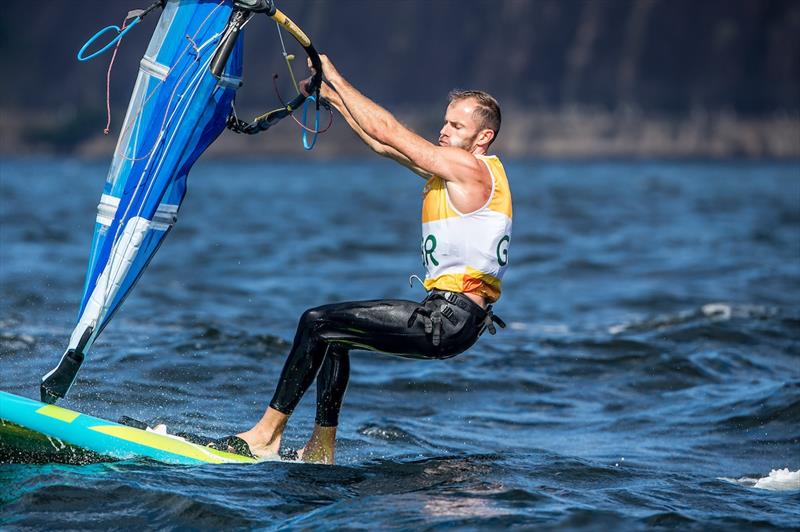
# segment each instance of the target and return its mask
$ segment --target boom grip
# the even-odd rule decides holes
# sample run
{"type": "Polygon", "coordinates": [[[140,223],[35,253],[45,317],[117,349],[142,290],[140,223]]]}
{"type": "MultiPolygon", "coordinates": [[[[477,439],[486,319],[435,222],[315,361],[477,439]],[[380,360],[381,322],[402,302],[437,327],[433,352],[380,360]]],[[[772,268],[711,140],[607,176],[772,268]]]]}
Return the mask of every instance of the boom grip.
{"type": "Polygon", "coordinates": [[[321,85],[322,77],[322,69],[321,60],[318,53],[312,44],[303,47],[311,60],[315,73],[310,82],[308,89],[310,94],[317,93],[321,85]]]}
{"type": "Polygon", "coordinates": [[[213,57],[209,68],[211,72],[215,77],[220,78],[224,71],[225,67],[237,41],[241,28],[253,13],[247,9],[235,8],[232,14],[224,35],[213,57]]]}

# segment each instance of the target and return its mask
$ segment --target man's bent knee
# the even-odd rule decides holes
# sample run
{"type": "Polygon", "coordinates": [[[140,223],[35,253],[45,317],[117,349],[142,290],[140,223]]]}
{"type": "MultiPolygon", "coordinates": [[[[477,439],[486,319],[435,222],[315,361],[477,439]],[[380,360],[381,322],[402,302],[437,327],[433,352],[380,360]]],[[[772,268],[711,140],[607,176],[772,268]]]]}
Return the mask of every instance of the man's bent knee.
{"type": "Polygon", "coordinates": [[[325,314],[324,307],[317,307],[306,310],[303,314],[300,319],[300,325],[303,327],[313,327],[318,323],[322,322],[325,314]]]}

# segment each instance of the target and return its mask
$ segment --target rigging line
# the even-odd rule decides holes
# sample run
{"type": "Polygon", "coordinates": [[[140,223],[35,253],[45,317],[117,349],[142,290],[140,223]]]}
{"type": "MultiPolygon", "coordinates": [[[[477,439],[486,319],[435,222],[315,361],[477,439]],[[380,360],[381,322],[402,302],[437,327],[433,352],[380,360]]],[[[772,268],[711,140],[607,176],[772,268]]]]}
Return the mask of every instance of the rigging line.
{"type": "Polygon", "coordinates": [[[312,129],[308,127],[297,119],[291,112],[290,117],[304,130],[308,132],[316,134],[323,133],[328,131],[332,125],[333,121],[333,113],[331,109],[327,108],[329,115],[329,121],[325,128],[321,129],[312,129]]]}
{"type": "Polygon", "coordinates": [[[245,20],[239,28],[239,31],[243,30],[246,26],[248,24],[252,21],[254,17],[252,15],[245,20]]]}
{"type": "Polygon", "coordinates": [[[293,70],[290,63],[289,55],[287,52],[284,40],[282,36],[281,26],[276,20],[275,22],[277,31],[281,45],[282,49],[282,53],[288,69],[293,84],[298,94],[301,93],[297,82],[294,75],[293,70]]]}
{"type": "MultiPolygon", "coordinates": [[[[109,134],[112,117],[111,113],[110,96],[110,86],[111,74],[115,59],[122,41],[122,36],[117,41],[112,54],[107,72],[106,87],[106,99],[107,123],[103,131],[105,136],[109,134]]],[[[127,15],[123,22],[121,28],[121,32],[124,36],[124,31],[127,25],[128,18],[127,15]]]]}
{"type": "Polygon", "coordinates": [[[273,84],[277,97],[290,117],[303,129],[308,132],[317,134],[320,133],[324,133],[328,131],[332,125],[333,121],[333,113],[331,108],[326,103],[325,107],[329,113],[329,122],[325,128],[321,130],[315,130],[307,127],[295,117],[293,113],[295,109],[291,108],[281,97],[277,84],[277,74],[273,76],[273,84]]]}

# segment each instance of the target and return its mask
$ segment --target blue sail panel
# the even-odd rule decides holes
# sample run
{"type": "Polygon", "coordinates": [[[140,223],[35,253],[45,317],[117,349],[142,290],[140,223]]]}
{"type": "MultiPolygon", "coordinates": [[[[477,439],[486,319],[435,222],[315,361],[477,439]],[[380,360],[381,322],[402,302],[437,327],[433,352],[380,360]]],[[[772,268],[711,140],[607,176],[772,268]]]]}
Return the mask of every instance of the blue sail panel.
{"type": "Polygon", "coordinates": [[[232,0],[158,0],[145,9],[128,14],[134,21],[97,52],[87,56],[85,51],[110,29],[103,28],[81,48],[77,58],[83,61],[107,50],[148,13],[162,6],[163,12],[142,60],[97,211],[97,215],[78,318],[66,350],[57,366],[43,377],[40,389],[43,401],[52,402],[66,395],[91,346],[129,294],[175,223],[185,194],[188,175],[193,164],[228,125],[236,132],[252,134],[264,131],[319,95],[322,67],[320,58],[307,36],[270,1],[236,3],[232,0]],[[242,30],[254,13],[265,13],[299,41],[314,66],[315,72],[307,89],[317,96],[296,95],[288,104],[259,117],[251,124],[230,116],[236,91],[241,84],[242,64],[242,30]]]}
{"type": "Polygon", "coordinates": [[[79,345],[82,353],[86,352],[130,292],[176,221],[186,190],[187,176],[193,164],[224,129],[242,73],[242,37],[238,39],[220,79],[210,73],[209,66],[227,27],[233,7],[232,0],[168,0],[143,58],[99,204],[77,324],[70,339],[68,351],[79,345]]]}
{"type": "MultiPolygon", "coordinates": [[[[143,60],[98,211],[98,218],[80,311],[84,313],[101,276],[110,262],[135,243],[130,234],[124,234],[124,228],[135,218],[165,221],[171,227],[185,192],[185,178],[191,165],[223,129],[235,91],[236,83],[221,84],[207,69],[232,8],[229,2],[200,1],[178,2],[174,0],[167,4],[143,60]],[[196,139],[190,133],[197,130],[204,132],[204,138],[196,139]]],[[[103,290],[105,313],[110,316],[121,298],[111,293],[133,283],[119,279],[103,290]]],[[[236,79],[241,77],[241,42],[238,42],[226,69],[226,77],[236,79]]],[[[139,277],[131,263],[126,276],[139,277]]],[[[155,251],[157,243],[136,252],[155,251]]],[[[167,233],[155,228],[147,230],[161,233],[159,239],[167,233]]]]}

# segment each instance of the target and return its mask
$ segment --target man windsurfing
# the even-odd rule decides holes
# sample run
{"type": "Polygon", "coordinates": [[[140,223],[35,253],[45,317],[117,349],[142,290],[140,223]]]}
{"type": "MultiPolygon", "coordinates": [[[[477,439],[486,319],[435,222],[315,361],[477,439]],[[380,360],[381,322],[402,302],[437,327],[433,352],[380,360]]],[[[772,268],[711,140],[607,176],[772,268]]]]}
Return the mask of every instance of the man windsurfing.
{"type": "Polygon", "coordinates": [[[300,319],[293,344],[269,407],[253,429],[219,441],[235,450],[258,457],[277,456],[286,422],[315,378],[317,382],[317,403],[315,425],[311,438],[299,453],[304,461],[333,463],[336,431],[340,410],[349,379],[349,349],[364,349],[417,359],[443,359],[453,357],[471,347],[484,330],[502,322],[492,314],[491,306],[501,295],[501,281],[508,264],[508,249],[512,225],[511,193],[501,160],[486,153],[500,130],[501,114],[495,98],[482,91],[452,91],[437,144],[432,144],[401,124],[393,115],[360,93],[339,73],[327,57],[321,56],[324,81],[320,95],[339,111],[356,134],[377,154],[393,159],[425,179],[422,210],[422,257],[426,270],[425,287],[429,294],[421,303],[403,300],[379,300],[335,303],[307,310],[300,319]]]}

